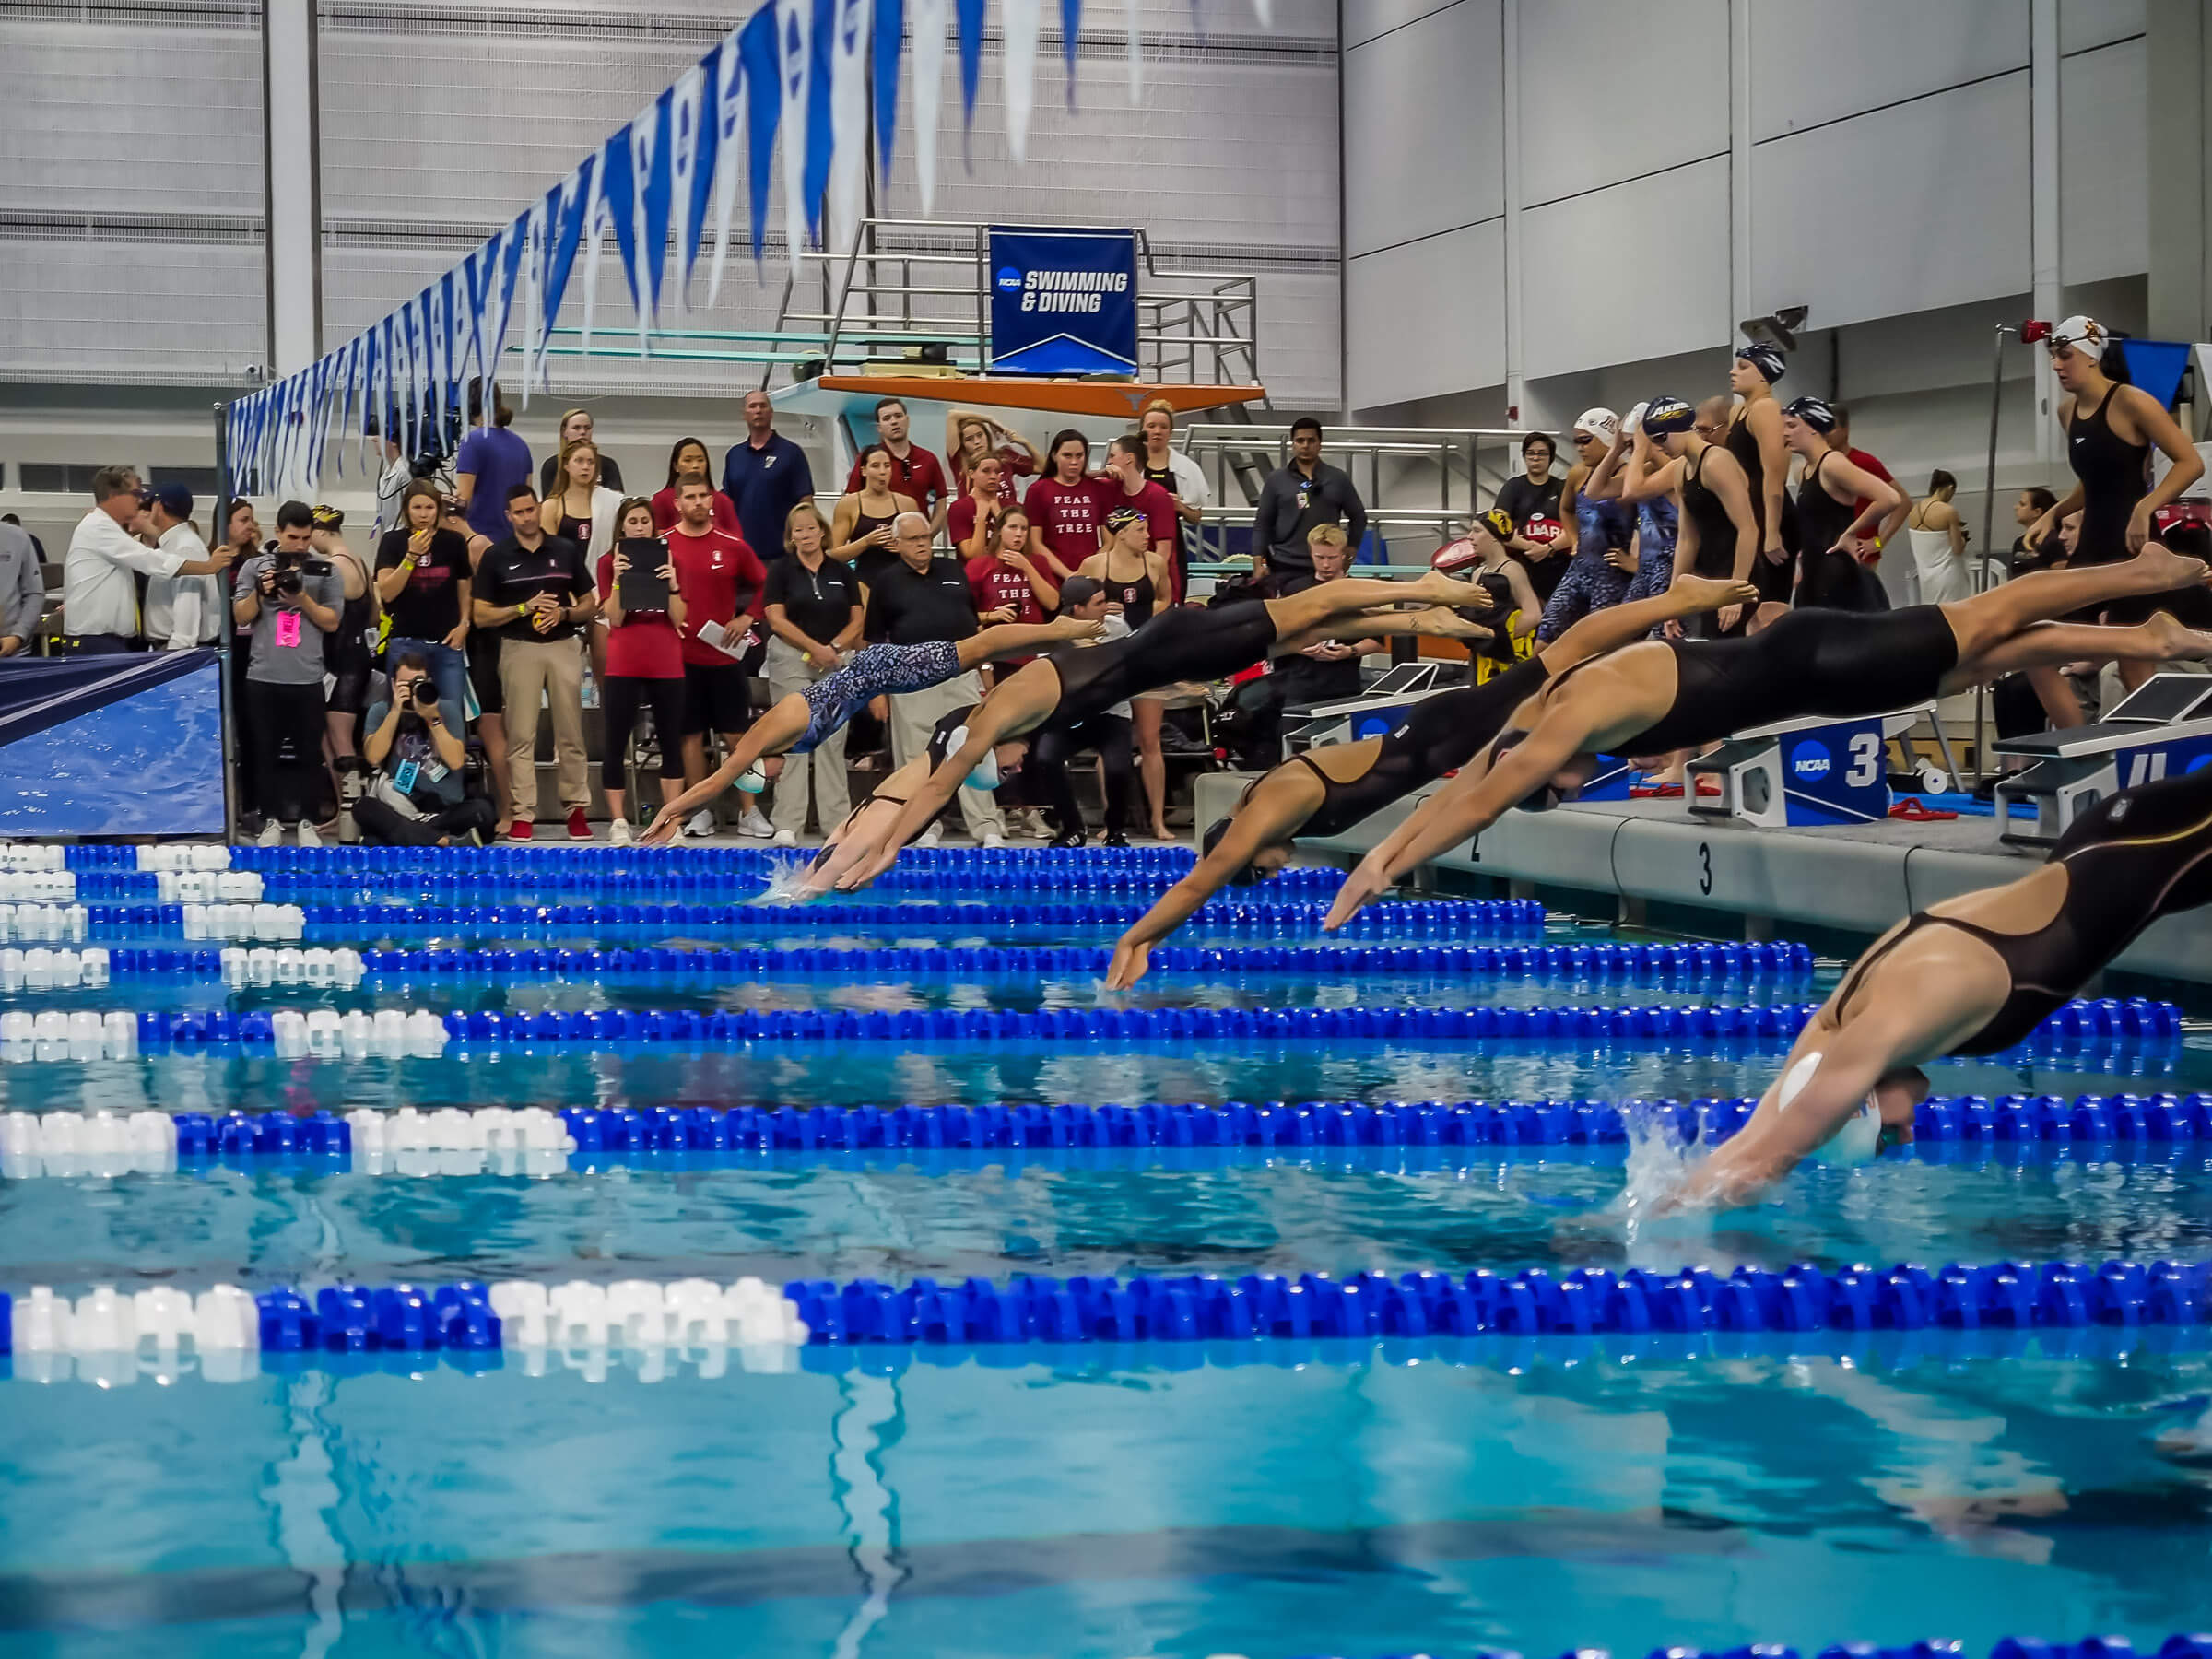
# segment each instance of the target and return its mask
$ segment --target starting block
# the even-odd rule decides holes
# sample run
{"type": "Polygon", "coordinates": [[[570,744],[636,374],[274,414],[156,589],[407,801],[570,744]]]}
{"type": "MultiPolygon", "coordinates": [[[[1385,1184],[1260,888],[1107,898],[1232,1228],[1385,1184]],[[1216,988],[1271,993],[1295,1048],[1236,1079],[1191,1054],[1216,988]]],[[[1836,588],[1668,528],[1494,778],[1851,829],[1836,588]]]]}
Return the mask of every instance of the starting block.
{"type": "Polygon", "coordinates": [[[1305,711],[1298,725],[1285,733],[1286,753],[1294,753],[1324,744],[1346,743],[1383,735],[1399,725],[1414,704],[1457,686],[1445,683],[1445,670],[1460,665],[1440,660],[1419,660],[1391,666],[1359,697],[1313,706],[1305,711]]]}
{"type": "Polygon", "coordinates": [[[1994,792],[2002,842],[2043,848],[2057,842],[2079,815],[2119,790],[2212,765],[2212,677],[2161,673],[2120,702],[2108,719],[2099,724],[1998,741],[1991,747],[1994,755],[2031,760],[2034,764],[1998,780],[1994,792]],[[2015,801],[2034,806],[2036,813],[2033,828],[2013,828],[2009,811],[2015,801]]]}
{"type": "Polygon", "coordinates": [[[1765,828],[1830,826],[1886,820],[1892,802],[1888,778],[1887,743],[1905,736],[1923,718],[1935,719],[1933,704],[1854,720],[1836,721],[1816,717],[1747,730],[1688,765],[1687,802],[1692,814],[1707,818],[1732,818],[1765,828]],[[1700,797],[1696,787],[1700,777],[1713,777],[1721,786],[1718,795],[1700,797]]]}

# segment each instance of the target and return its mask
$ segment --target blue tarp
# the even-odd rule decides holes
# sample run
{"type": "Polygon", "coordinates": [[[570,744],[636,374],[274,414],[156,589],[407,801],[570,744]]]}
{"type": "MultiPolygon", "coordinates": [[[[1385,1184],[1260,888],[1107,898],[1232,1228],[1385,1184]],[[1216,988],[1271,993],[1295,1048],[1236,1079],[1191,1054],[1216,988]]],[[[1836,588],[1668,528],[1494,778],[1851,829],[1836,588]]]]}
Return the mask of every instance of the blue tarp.
{"type": "Polygon", "coordinates": [[[212,650],[93,657],[0,659],[0,836],[114,836],[220,833],[225,826],[220,709],[220,657],[212,650]]]}

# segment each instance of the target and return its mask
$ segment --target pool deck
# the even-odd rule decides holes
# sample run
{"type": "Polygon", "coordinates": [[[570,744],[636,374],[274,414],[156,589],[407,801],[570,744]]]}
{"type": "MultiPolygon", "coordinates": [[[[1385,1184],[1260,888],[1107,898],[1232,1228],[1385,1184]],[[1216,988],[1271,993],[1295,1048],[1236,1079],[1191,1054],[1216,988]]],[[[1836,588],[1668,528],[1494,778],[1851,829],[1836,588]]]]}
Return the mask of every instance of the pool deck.
{"type": "MultiPolygon", "coordinates": [[[[1693,818],[1678,799],[1571,805],[1547,814],[1511,813],[1482,837],[1479,851],[1464,845],[1434,862],[1440,868],[1478,873],[1513,883],[1566,888],[1620,899],[1629,916],[1638,903],[1663,902],[1720,912],[1715,931],[1812,925],[1872,935],[1936,901],[2017,878],[2041,861],[2038,855],[2001,846],[1994,818],[1964,816],[1946,821],[1778,830],[1693,818]]],[[[2212,983],[2212,926],[2202,914],[2162,919],[2113,963],[2123,971],[2212,983]]],[[[1382,811],[1341,837],[1300,842],[1308,850],[1357,858],[1411,813],[1418,796],[1382,811]]],[[[1249,774],[1217,773],[1197,778],[1196,822],[1204,825],[1231,808],[1249,774]]]]}

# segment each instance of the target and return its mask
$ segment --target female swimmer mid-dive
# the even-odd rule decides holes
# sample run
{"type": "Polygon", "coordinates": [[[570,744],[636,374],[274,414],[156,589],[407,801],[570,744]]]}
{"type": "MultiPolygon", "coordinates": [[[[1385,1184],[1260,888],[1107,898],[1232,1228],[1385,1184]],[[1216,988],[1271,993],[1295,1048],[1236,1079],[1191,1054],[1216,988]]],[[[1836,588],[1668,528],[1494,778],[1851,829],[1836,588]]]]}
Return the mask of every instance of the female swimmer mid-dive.
{"type": "Polygon", "coordinates": [[[1488,608],[1489,598],[1476,587],[1434,573],[1406,582],[1342,579],[1318,584],[1291,596],[1206,609],[1176,607],[1161,611],[1128,637],[1055,656],[1040,656],[1002,680],[977,708],[967,728],[966,741],[929,776],[876,859],[847,874],[837,885],[849,890],[865,885],[889,868],[907,841],[942,810],[962,781],[991,748],[1053,723],[1073,726],[1133,696],[1182,680],[1211,681],[1241,671],[1270,656],[1292,653],[1341,631],[1356,617],[1360,636],[1414,632],[1457,638],[1487,638],[1489,632],[1452,614],[1452,607],[1488,608]],[[1365,614],[1409,600],[1432,609],[1365,614]]]}
{"type": "Polygon", "coordinates": [[[713,773],[665,806],[640,840],[643,845],[671,840],[686,817],[713,801],[758,760],[811,751],[877,696],[905,694],[935,687],[987,662],[1092,637],[1100,630],[1099,622],[1065,619],[1041,624],[1006,624],[984,629],[962,640],[903,645],[885,644],[865,648],[834,672],[782,699],[753,724],[713,773]]]}
{"type": "Polygon", "coordinates": [[[2018,881],[1956,898],[1910,916],[1868,949],[1799,1034],[1781,1076],[1767,1090],[1748,1124],[1695,1169],[1662,1208],[1745,1203],[1841,1131],[1855,1158],[1866,1155],[1884,1128],[1910,1135],[1914,1109],[1929,1091],[1921,1065],[1945,1055],[1983,1055],[2012,1048],[2077,992],[2158,917],[2212,903],[2212,768],[2122,791],[2079,818],[2055,845],[2047,863],[2018,881]]]}
{"type": "MultiPolygon", "coordinates": [[[[828,836],[811,862],[799,895],[812,900],[825,894],[852,868],[878,855],[888,844],[906,806],[932,772],[964,738],[967,724],[976,708],[972,705],[950,712],[937,720],[925,749],[884,777],[828,836]]],[[[1022,770],[1027,745],[1018,740],[1001,744],[976,770],[972,786],[993,788],[1022,770]]],[[[926,821],[911,831],[910,840],[926,830],[926,821]]]]}
{"type": "Polygon", "coordinates": [[[1704,746],[1744,727],[1810,716],[1855,719],[1912,706],[2026,667],[2086,659],[2181,659],[2212,655],[2212,641],[2161,614],[2136,629],[2056,623],[2045,619],[2129,594],[2157,593],[2206,581],[2206,565],[2153,543],[2136,558],[2116,564],[2033,573],[1960,602],[1880,613],[1795,609],[1747,640],[1667,640],[1635,645],[1585,663],[1551,681],[1516,713],[1480,772],[1472,768],[1431,796],[1347,877],[1324,924],[1333,931],[1409,869],[1478,833],[1516,805],[1541,810],[1572,795],[1594,771],[1598,754],[1639,757],[1704,746]]]}
{"type": "Polygon", "coordinates": [[[1250,784],[1231,814],[1206,830],[1201,861],[1120,938],[1107,978],[1109,989],[1124,989],[1145,977],[1150,947],[1168,936],[1224,885],[1247,885],[1270,876],[1288,863],[1297,835],[1335,836],[1403,797],[1469,763],[1524,700],[1553,677],[1597,654],[1632,643],[1662,623],[1729,606],[1757,604],[1759,591],[1749,582],[1687,576],[1657,596],[1593,611],[1569,626],[1557,641],[1481,685],[1443,691],[1416,703],[1399,726],[1383,736],[1323,747],[1299,754],[1250,784]]]}

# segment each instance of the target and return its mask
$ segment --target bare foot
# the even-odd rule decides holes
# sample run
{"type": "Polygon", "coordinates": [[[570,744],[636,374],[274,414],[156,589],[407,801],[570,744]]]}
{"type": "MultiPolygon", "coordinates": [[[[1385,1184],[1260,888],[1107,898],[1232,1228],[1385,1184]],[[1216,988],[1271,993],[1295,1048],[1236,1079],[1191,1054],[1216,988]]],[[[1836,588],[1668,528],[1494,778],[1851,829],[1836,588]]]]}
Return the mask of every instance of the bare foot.
{"type": "Polygon", "coordinates": [[[1713,611],[1731,605],[1757,604],[1759,599],[1759,592],[1754,584],[1731,579],[1687,575],[1676,579],[1672,585],[1675,592],[1699,611],[1713,611]]]}
{"type": "Polygon", "coordinates": [[[1103,630],[1103,618],[1087,619],[1070,617],[1056,619],[1050,625],[1058,638],[1069,640],[1096,639],[1103,630]]]}
{"type": "Polygon", "coordinates": [[[1485,610],[1491,608],[1492,602],[1487,592],[1474,582],[1463,582],[1440,573],[1432,572],[1406,585],[1406,597],[1442,606],[1485,610]]]}
{"type": "Polygon", "coordinates": [[[2170,613],[2161,611],[2153,614],[2139,629],[2151,641],[2152,649],[2144,654],[2159,661],[2201,660],[2212,657],[2212,635],[2187,629],[2170,613]]]}
{"type": "Polygon", "coordinates": [[[2149,542],[2128,565],[2128,570],[2142,584],[2140,591],[2156,593],[2196,584],[2212,579],[2212,573],[2203,560],[2177,554],[2158,542],[2149,542]]]}
{"type": "Polygon", "coordinates": [[[1471,641],[1490,640],[1493,636],[1491,629],[1467,619],[1453,610],[1441,607],[1431,607],[1406,615],[1406,618],[1419,634],[1471,641]]]}

